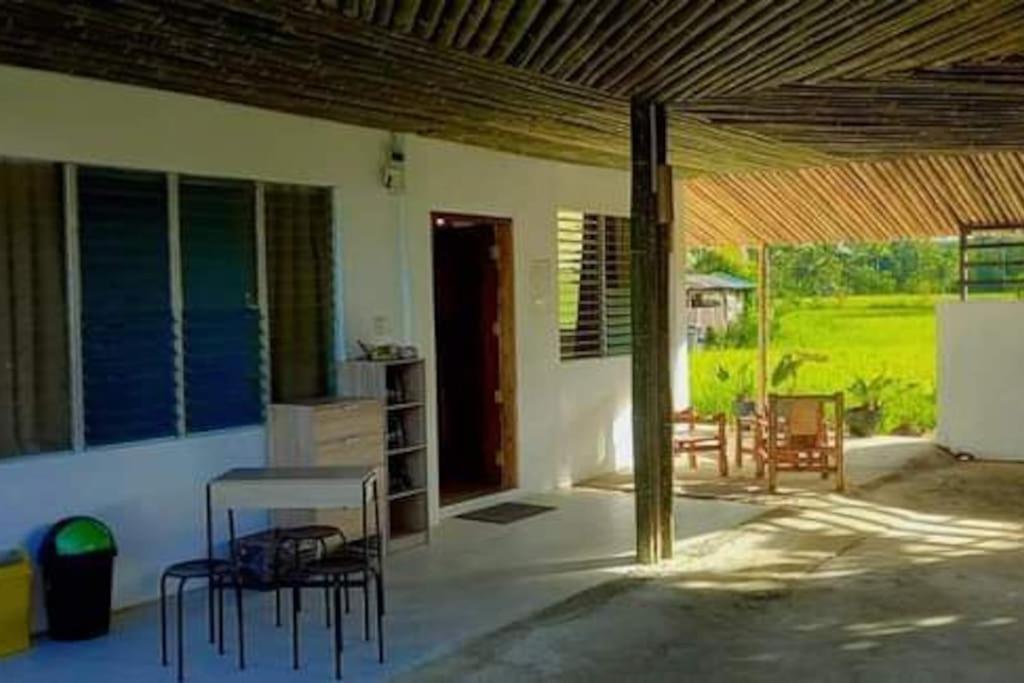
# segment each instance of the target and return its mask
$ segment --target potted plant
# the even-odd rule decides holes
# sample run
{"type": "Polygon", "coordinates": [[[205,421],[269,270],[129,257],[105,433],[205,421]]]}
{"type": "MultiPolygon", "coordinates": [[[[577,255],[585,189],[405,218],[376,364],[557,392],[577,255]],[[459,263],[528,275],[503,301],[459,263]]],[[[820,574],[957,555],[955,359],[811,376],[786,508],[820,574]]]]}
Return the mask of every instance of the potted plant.
{"type": "Polygon", "coordinates": [[[912,390],[916,385],[912,383],[905,383],[882,372],[870,379],[859,377],[848,387],[847,391],[851,395],[854,405],[846,411],[845,418],[851,435],[857,437],[864,437],[871,436],[877,433],[884,415],[883,406],[886,394],[895,389],[912,390]]]}
{"type": "MultiPolygon", "coordinates": [[[[733,405],[733,414],[738,417],[746,417],[752,415],[756,412],[757,403],[754,397],[755,383],[750,363],[743,363],[735,373],[735,391],[733,405]]],[[[734,376],[727,368],[720,364],[716,367],[716,377],[724,384],[730,383],[734,376]]]]}

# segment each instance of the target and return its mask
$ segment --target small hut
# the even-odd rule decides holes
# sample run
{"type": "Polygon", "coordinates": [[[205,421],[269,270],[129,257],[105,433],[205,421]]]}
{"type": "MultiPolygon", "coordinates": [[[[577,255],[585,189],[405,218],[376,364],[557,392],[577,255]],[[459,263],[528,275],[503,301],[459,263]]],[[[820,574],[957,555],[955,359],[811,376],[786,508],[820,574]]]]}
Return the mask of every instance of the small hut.
{"type": "Polygon", "coordinates": [[[754,283],[723,272],[712,273],[691,273],[686,276],[687,317],[688,331],[691,344],[703,344],[709,330],[722,331],[739,318],[747,304],[749,293],[754,290],[754,283]]]}

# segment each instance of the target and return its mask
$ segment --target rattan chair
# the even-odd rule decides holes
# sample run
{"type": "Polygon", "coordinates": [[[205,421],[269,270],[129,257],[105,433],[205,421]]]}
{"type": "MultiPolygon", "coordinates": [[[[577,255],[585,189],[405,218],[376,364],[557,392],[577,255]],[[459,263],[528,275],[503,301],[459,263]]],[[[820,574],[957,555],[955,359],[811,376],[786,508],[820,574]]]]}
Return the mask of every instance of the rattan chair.
{"type": "Polygon", "coordinates": [[[844,492],[846,485],[843,437],[844,431],[844,416],[843,393],[827,395],[769,395],[766,439],[767,449],[768,488],[773,494],[776,490],[779,472],[799,471],[820,472],[823,478],[836,474],[836,490],[844,492]]]}

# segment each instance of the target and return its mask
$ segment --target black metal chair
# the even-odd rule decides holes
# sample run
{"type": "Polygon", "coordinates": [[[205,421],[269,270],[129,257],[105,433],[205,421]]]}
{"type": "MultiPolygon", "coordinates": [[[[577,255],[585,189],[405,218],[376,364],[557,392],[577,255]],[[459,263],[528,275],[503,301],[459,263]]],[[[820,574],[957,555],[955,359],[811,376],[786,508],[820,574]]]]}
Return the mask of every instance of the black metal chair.
{"type": "MultiPolygon", "coordinates": [[[[177,651],[177,681],[184,681],[184,616],[183,601],[186,584],[193,580],[206,580],[209,584],[209,589],[216,594],[217,629],[217,642],[219,654],[224,654],[224,606],[223,593],[225,588],[230,587],[234,590],[236,601],[237,631],[238,639],[238,664],[240,669],[245,669],[244,629],[243,605],[240,578],[233,563],[223,560],[196,559],[173,564],[163,572],[160,582],[161,652],[161,665],[169,666],[167,642],[167,620],[166,616],[167,584],[170,579],[177,579],[176,639],[177,651]]],[[[210,636],[213,643],[212,630],[210,636]]]]}
{"type": "MultiPolygon", "coordinates": [[[[341,613],[341,593],[350,586],[363,588],[364,602],[364,639],[368,641],[370,637],[369,587],[371,580],[375,586],[376,624],[379,662],[384,662],[384,627],[383,623],[384,591],[383,578],[379,570],[379,563],[371,562],[367,555],[343,551],[306,565],[297,573],[286,579],[295,595],[307,588],[322,588],[330,593],[335,617],[333,622],[334,632],[334,650],[335,676],[339,681],[342,676],[342,656],[344,648],[343,629],[343,619],[341,613]]],[[[293,632],[293,669],[299,669],[299,645],[298,598],[293,598],[292,620],[293,632]]]]}

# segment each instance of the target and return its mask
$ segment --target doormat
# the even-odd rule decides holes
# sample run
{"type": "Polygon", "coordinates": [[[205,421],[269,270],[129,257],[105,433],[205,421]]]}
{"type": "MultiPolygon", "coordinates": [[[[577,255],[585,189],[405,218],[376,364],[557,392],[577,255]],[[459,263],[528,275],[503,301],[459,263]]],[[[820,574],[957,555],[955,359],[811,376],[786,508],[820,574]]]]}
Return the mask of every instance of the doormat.
{"type": "Polygon", "coordinates": [[[498,524],[510,524],[536,515],[555,510],[555,507],[523,503],[511,502],[499,504],[456,516],[461,519],[498,524]]]}

